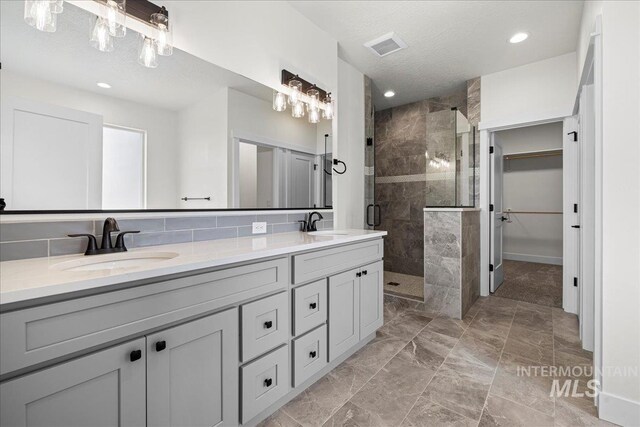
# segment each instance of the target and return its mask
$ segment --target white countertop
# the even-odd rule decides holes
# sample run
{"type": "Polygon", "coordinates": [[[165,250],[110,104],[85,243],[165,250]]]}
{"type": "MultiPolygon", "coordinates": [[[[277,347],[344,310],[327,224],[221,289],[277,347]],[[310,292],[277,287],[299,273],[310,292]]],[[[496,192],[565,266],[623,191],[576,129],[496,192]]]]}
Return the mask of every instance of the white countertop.
{"type": "MultiPolygon", "coordinates": [[[[243,262],[360,241],[387,235],[386,231],[358,230],[335,230],[336,233],[348,233],[340,235],[313,235],[301,232],[283,233],[218,240],[167,245],[132,249],[126,254],[137,253],[177,253],[176,257],[140,266],[89,271],[61,271],[59,264],[63,262],[72,262],[90,258],[80,254],[74,255],[0,262],[0,306],[34,299],[99,288],[195,270],[223,266],[243,262]]],[[[113,255],[93,255],[92,259],[99,257],[113,257],[113,255]]]]}
{"type": "Polygon", "coordinates": [[[472,207],[429,207],[427,208],[423,208],[424,213],[425,212],[443,212],[441,211],[449,212],[453,212],[474,211],[480,211],[480,208],[472,207]]]}

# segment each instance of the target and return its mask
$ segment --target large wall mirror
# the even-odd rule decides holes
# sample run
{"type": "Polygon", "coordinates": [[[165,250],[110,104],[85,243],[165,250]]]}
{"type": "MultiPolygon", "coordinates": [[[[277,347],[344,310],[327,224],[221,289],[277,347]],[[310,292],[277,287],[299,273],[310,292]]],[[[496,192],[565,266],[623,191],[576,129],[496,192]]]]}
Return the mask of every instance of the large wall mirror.
{"type": "Polygon", "coordinates": [[[128,30],[126,37],[115,39],[115,50],[103,53],[90,46],[89,37],[96,16],[66,2],[54,33],[38,32],[23,22],[24,1],[1,1],[0,5],[2,68],[0,72],[1,116],[1,157],[0,196],[6,200],[5,213],[28,211],[223,209],[276,209],[326,207],[331,206],[330,169],[324,167],[330,155],[331,120],[312,125],[306,118],[292,118],[290,110],[279,112],[272,110],[272,89],[176,49],[171,57],[160,57],[157,69],[146,68],[137,63],[138,34],[128,30]]]}

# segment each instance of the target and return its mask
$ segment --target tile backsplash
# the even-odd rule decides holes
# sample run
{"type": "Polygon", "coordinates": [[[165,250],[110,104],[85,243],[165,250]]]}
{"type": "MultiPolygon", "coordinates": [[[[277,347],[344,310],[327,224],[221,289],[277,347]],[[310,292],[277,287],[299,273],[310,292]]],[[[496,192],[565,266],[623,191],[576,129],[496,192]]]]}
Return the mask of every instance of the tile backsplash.
{"type": "MultiPolygon", "coordinates": [[[[267,234],[300,231],[299,220],[304,219],[305,213],[293,213],[218,215],[213,214],[209,216],[174,216],[147,218],[126,218],[120,219],[115,215],[121,231],[140,230],[139,234],[126,235],[126,244],[128,248],[242,237],[252,235],[252,222],[267,222],[267,234]]],[[[96,235],[99,245],[101,239],[103,220],[75,220],[61,221],[0,223],[0,261],[6,261],[42,257],[84,253],[87,243],[87,238],[69,238],[68,234],[88,233],[96,235]]],[[[324,218],[317,223],[318,229],[333,229],[333,212],[321,212],[324,218]]],[[[117,233],[113,233],[114,244],[117,233]]]]}

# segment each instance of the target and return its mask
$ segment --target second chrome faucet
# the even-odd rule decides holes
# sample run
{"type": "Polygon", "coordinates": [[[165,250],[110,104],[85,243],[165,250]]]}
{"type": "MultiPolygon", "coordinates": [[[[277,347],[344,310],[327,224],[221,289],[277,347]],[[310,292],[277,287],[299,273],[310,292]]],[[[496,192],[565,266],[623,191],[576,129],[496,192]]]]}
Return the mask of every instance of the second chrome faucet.
{"type": "Polygon", "coordinates": [[[93,255],[127,251],[124,240],[125,234],[138,233],[140,231],[128,231],[120,232],[117,236],[115,246],[113,246],[111,238],[111,233],[120,231],[117,221],[114,218],[110,217],[105,220],[103,226],[102,239],[100,248],[97,247],[96,237],[91,234],[68,234],[69,237],[88,237],[88,244],[84,255],[93,255]]]}

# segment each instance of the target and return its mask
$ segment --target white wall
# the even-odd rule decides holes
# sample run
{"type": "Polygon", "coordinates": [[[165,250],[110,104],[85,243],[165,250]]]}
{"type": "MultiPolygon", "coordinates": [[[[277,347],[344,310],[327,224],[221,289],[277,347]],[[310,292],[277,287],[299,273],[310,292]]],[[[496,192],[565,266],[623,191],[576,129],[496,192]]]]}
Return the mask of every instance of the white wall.
{"type": "MultiPolygon", "coordinates": [[[[603,192],[602,211],[603,231],[602,288],[602,362],[605,367],[630,368],[640,369],[640,167],[640,71],[640,2],[608,1],[602,5],[602,39],[603,53],[602,76],[603,81],[602,122],[603,154],[602,164],[603,176],[602,188],[603,192]]],[[[625,425],[640,425],[640,380],[639,376],[623,376],[604,371],[602,382],[602,395],[600,401],[600,414],[606,419],[625,425]]]]}
{"type": "Polygon", "coordinates": [[[589,45],[590,34],[595,31],[595,18],[602,13],[603,0],[599,0],[597,1],[585,1],[584,3],[580,29],[579,32],[579,41],[576,49],[577,71],[578,82],[582,74],[584,63],[589,45]]]}
{"type": "MultiPolygon", "coordinates": [[[[562,212],[563,191],[562,156],[513,160],[505,160],[503,204],[505,209],[540,212],[562,212]]],[[[526,260],[534,262],[562,263],[563,247],[562,235],[563,225],[563,215],[511,214],[512,223],[504,223],[503,253],[506,259],[526,260]]],[[[504,154],[562,148],[563,136],[562,122],[495,132],[495,142],[501,145],[504,154]]]]}
{"type": "Polygon", "coordinates": [[[337,141],[334,141],[334,157],[345,162],[348,168],[347,172],[343,175],[333,174],[333,205],[336,210],[334,214],[334,227],[339,228],[364,228],[364,157],[365,137],[364,120],[365,116],[364,105],[364,75],[345,61],[339,60],[338,66],[337,131],[337,141]]]}
{"type": "Polygon", "coordinates": [[[244,143],[239,143],[239,193],[240,207],[249,208],[258,206],[257,203],[257,146],[252,144],[244,143]]]}
{"type": "Polygon", "coordinates": [[[102,115],[106,124],[147,130],[147,207],[151,209],[166,209],[178,207],[177,186],[177,166],[175,160],[177,154],[175,141],[177,137],[177,116],[175,112],[170,111],[56,84],[2,70],[0,74],[0,90],[3,96],[13,96],[102,115]]]}
{"type": "Polygon", "coordinates": [[[179,112],[179,148],[177,153],[179,161],[179,198],[186,197],[211,197],[211,201],[199,200],[184,202],[180,200],[179,207],[198,208],[226,208],[228,196],[227,191],[227,155],[228,151],[227,120],[228,88],[222,88],[216,92],[211,94],[201,101],[179,112]]]}
{"type": "Polygon", "coordinates": [[[528,122],[572,115],[577,85],[576,62],[576,53],[571,53],[491,74],[481,76],[481,106],[482,110],[481,127],[528,122]]]}
{"type": "Polygon", "coordinates": [[[273,88],[280,87],[281,69],[285,68],[329,91],[334,91],[337,81],[337,42],[291,6],[286,1],[219,1],[169,0],[157,2],[167,7],[175,29],[174,40],[175,46],[187,52],[273,88]]]}

